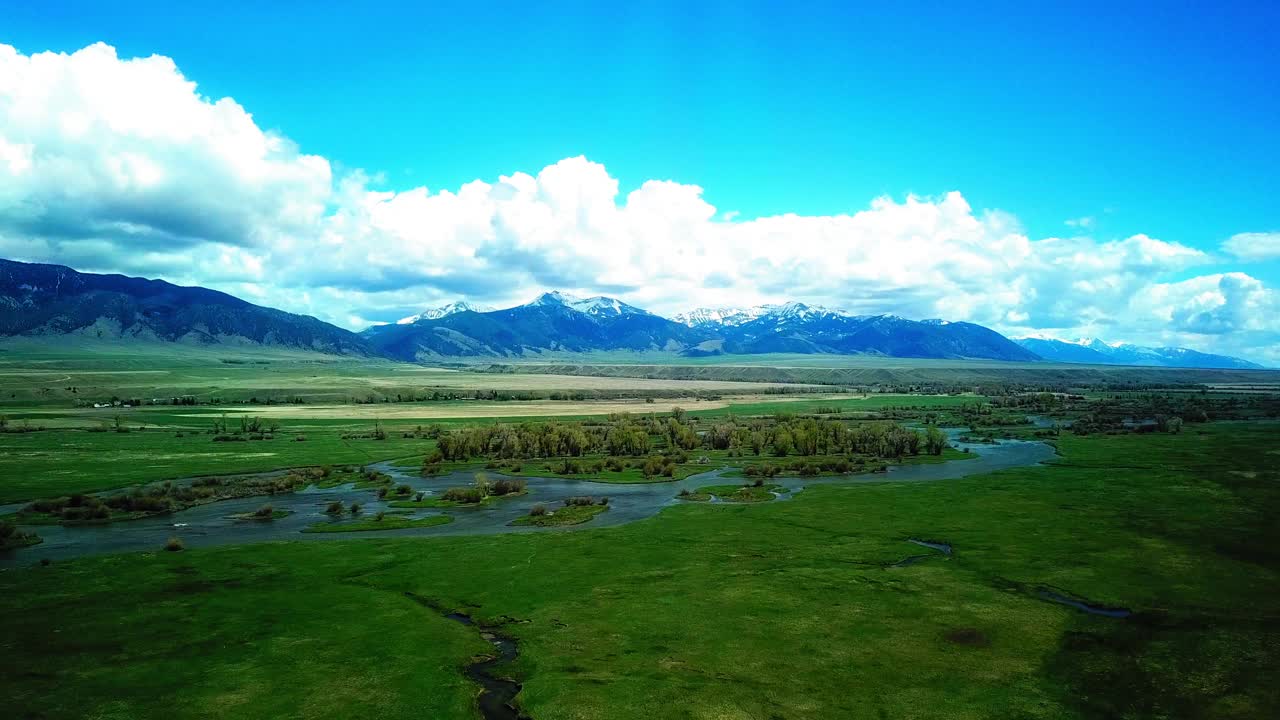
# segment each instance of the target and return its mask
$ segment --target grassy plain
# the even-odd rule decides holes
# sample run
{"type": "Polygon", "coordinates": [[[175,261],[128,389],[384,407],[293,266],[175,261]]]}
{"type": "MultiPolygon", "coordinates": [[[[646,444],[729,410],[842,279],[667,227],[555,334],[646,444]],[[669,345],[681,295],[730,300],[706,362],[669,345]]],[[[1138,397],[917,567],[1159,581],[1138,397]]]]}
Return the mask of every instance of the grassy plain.
{"type": "Polygon", "coordinates": [[[486,646],[475,633],[415,603],[406,592],[487,621],[518,620],[503,629],[520,640],[521,656],[509,671],[525,685],[519,701],[532,718],[1065,718],[1152,717],[1253,718],[1277,716],[1280,633],[1280,478],[1274,447],[1278,425],[1219,423],[1181,434],[1062,437],[1056,464],[937,484],[815,485],[785,504],[675,506],[648,520],[614,528],[550,534],[257,545],[87,559],[0,573],[0,688],[18,717],[187,718],[226,716],[337,718],[354,716],[470,718],[473,691],[459,667],[486,646]],[[1043,588],[1136,612],[1128,620],[1093,616],[1037,597],[1043,588]],[[918,549],[903,541],[923,536],[952,543],[955,556],[901,568],[888,567],[918,549]]]}
{"type": "Polygon", "coordinates": [[[104,402],[113,398],[149,400],[188,396],[202,402],[292,402],[296,397],[311,403],[347,404],[431,396],[473,395],[477,392],[531,393],[536,397],[559,391],[587,397],[713,395],[727,392],[749,394],[779,387],[776,382],[741,382],[734,379],[696,380],[531,373],[479,373],[460,367],[434,367],[369,358],[342,357],[266,348],[199,348],[165,343],[161,344],[52,340],[19,338],[0,340],[0,404],[21,406],[104,402]]]}

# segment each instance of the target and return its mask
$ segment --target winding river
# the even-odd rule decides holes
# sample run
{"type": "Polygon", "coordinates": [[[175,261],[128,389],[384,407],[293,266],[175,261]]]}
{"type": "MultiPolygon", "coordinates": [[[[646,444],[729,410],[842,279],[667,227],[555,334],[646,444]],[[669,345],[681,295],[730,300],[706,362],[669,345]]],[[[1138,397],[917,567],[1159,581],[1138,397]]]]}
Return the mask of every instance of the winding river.
{"type": "MultiPolygon", "coordinates": [[[[53,525],[31,526],[45,541],[32,547],[0,552],[0,567],[28,565],[43,560],[59,560],[89,555],[159,550],[169,537],[180,537],[187,548],[286,540],[322,541],[376,537],[435,536],[527,532],[559,532],[620,525],[653,516],[664,507],[682,502],[674,498],[680,490],[721,483],[722,468],[678,481],[640,484],[615,484],[582,480],[526,476],[530,492],[524,496],[497,500],[479,507],[413,511],[412,518],[444,513],[454,516],[454,522],[434,527],[348,533],[301,533],[304,528],[317,522],[337,522],[323,512],[329,501],[360,502],[367,517],[381,510],[394,511],[371,490],[357,490],[350,485],[327,489],[309,488],[292,493],[228,500],[190,508],[171,514],[109,524],[65,527],[53,525]],[[526,514],[535,503],[557,506],[566,498],[579,495],[608,496],[610,509],[582,525],[553,528],[508,525],[511,521],[526,514]],[[273,521],[237,521],[228,516],[253,511],[266,503],[292,514],[273,521]]],[[[932,464],[891,466],[886,473],[808,478],[777,478],[772,481],[789,490],[778,497],[784,502],[805,486],[833,483],[840,484],[941,481],[1040,463],[1054,456],[1053,448],[1041,442],[1005,441],[993,444],[954,443],[977,457],[932,464]]],[[[472,484],[473,471],[428,478],[387,463],[370,465],[417,490],[436,496],[447,488],[472,484]]],[[[0,509],[0,513],[17,510],[21,504],[0,509]]]]}

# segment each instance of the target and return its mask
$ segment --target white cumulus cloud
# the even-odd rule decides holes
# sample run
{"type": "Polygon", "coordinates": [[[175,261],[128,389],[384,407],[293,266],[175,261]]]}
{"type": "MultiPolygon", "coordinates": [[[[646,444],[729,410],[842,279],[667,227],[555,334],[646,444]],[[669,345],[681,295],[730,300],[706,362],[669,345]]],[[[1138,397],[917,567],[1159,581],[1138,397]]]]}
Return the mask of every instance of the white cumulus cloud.
{"type": "Polygon", "coordinates": [[[1234,235],[1224,242],[1222,248],[1227,252],[1244,261],[1263,261],[1280,259],[1280,232],[1256,232],[1252,233],[1242,233],[1234,235]]]}

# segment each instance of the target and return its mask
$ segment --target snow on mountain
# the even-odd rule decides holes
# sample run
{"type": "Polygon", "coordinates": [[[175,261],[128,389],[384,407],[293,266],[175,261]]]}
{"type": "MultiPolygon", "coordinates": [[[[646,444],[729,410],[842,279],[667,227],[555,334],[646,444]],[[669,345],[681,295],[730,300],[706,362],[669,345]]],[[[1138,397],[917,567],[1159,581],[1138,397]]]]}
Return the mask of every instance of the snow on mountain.
{"type": "Polygon", "coordinates": [[[1140,346],[1128,343],[1110,342],[1095,338],[1081,338],[1074,340],[1060,340],[1043,336],[1014,339],[1017,343],[1049,360],[1060,362],[1150,366],[1255,369],[1262,366],[1239,358],[1205,353],[1185,348],[1140,346]]]}
{"type": "Polygon", "coordinates": [[[492,308],[485,306],[476,306],[463,301],[457,301],[438,307],[429,309],[416,315],[406,317],[396,321],[396,324],[403,325],[411,324],[421,320],[436,320],[457,313],[466,311],[479,312],[490,312],[492,308]]]}
{"type": "Polygon", "coordinates": [[[700,308],[675,315],[670,319],[690,327],[695,327],[703,325],[712,325],[735,326],[754,319],[765,313],[766,308],[762,306],[748,308],[700,308]]]}
{"type": "Polygon", "coordinates": [[[647,311],[627,304],[614,298],[598,296],[583,298],[567,293],[554,291],[545,293],[526,305],[528,307],[555,305],[561,305],[573,310],[596,317],[613,317],[631,314],[648,315],[647,311]]]}
{"type": "Polygon", "coordinates": [[[763,318],[775,318],[781,321],[790,320],[806,320],[830,316],[848,316],[845,312],[818,306],[813,306],[798,302],[790,302],[783,304],[771,304],[742,308],[727,307],[713,308],[700,308],[672,316],[673,320],[690,327],[715,326],[734,327],[763,318]]]}

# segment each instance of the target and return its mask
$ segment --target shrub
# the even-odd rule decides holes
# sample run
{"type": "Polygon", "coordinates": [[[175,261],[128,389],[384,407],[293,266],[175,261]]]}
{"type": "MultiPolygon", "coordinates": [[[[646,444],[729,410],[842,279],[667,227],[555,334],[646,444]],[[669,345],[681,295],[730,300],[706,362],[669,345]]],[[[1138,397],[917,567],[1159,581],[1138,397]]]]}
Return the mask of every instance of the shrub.
{"type": "Polygon", "coordinates": [[[545,505],[541,503],[539,503],[532,506],[529,511],[529,515],[537,517],[546,515],[548,511],[545,505]]]}
{"type": "Polygon", "coordinates": [[[441,496],[442,500],[464,503],[479,503],[484,499],[484,495],[479,489],[472,487],[459,487],[447,489],[441,496]]]}
{"type": "Polygon", "coordinates": [[[395,489],[396,495],[407,496],[413,492],[411,486],[404,484],[399,484],[395,489]]]}
{"type": "Polygon", "coordinates": [[[692,494],[689,489],[685,488],[680,490],[678,494],[679,497],[687,497],[692,494]]]}
{"type": "Polygon", "coordinates": [[[164,550],[172,552],[178,552],[184,550],[185,548],[183,541],[177,537],[171,537],[164,543],[164,550]]]}
{"type": "Polygon", "coordinates": [[[353,515],[361,513],[361,506],[358,502],[353,502],[350,506],[350,511],[353,515]]]}
{"type": "Polygon", "coordinates": [[[265,505],[254,511],[254,516],[260,518],[269,518],[273,516],[274,510],[271,505],[265,505]]]}
{"type": "Polygon", "coordinates": [[[14,536],[17,531],[17,527],[13,523],[5,521],[0,521],[0,539],[6,539],[14,536]]]}
{"type": "Polygon", "coordinates": [[[415,501],[421,502],[422,501],[424,497],[424,493],[422,492],[418,492],[415,496],[415,501]]]}
{"type": "Polygon", "coordinates": [[[294,436],[294,441],[297,442],[302,442],[307,440],[306,436],[302,434],[301,434],[294,436]]]}
{"type": "Polygon", "coordinates": [[[598,504],[602,506],[607,506],[609,502],[609,498],[607,497],[602,497],[598,500],[598,504]]]}
{"type": "Polygon", "coordinates": [[[330,502],[327,506],[325,511],[327,514],[336,515],[342,514],[345,510],[342,502],[336,500],[330,502]]]}
{"type": "Polygon", "coordinates": [[[590,496],[575,496],[564,499],[564,504],[567,506],[589,506],[595,504],[595,499],[590,496]]]}
{"type": "Polygon", "coordinates": [[[383,521],[385,516],[385,512],[384,511],[380,511],[375,515],[375,520],[379,522],[383,521]]]}
{"type": "Polygon", "coordinates": [[[489,490],[490,494],[496,496],[500,496],[512,494],[518,494],[525,491],[526,487],[526,481],[521,479],[499,479],[491,484],[489,490]]]}

